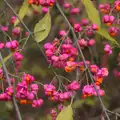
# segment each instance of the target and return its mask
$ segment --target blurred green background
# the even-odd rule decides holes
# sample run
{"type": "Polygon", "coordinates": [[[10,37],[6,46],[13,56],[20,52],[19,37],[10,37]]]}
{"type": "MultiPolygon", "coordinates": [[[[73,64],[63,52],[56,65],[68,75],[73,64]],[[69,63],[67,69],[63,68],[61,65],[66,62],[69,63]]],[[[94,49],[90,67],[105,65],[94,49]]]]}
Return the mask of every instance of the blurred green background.
{"type": "MultiPolygon", "coordinates": [[[[113,74],[113,69],[116,68],[117,64],[117,55],[120,51],[120,48],[115,48],[114,51],[113,55],[109,57],[105,56],[104,55],[102,42],[104,39],[99,36],[96,36],[97,42],[96,47],[91,51],[94,53],[92,56],[94,60],[98,65],[102,65],[109,68],[109,75],[104,81],[102,85],[102,87],[105,91],[106,95],[102,98],[103,102],[107,108],[116,112],[120,112],[120,78],[116,78],[113,74]]],[[[32,38],[30,38],[23,52],[24,58],[22,65],[21,71],[26,71],[24,72],[29,73],[35,76],[36,80],[41,82],[42,83],[49,83],[54,77],[54,75],[43,55],[39,48],[37,46],[35,42],[32,38]]],[[[81,99],[81,92],[77,97],[73,104],[74,111],[75,116],[75,120],[99,120],[100,118],[101,110],[101,106],[98,99],[96,98],[90,98],[85,100],[81,99]]],[[[33,108],[29,105],[19,105],[21,114],[22,114],[23,118],[23,120],[50,120],[51,118],[47,116],[48,112],[51,107],[53,108],[57,105],[53,102],[49,102],[45,96],[44,95],[41,86],[40,92],[40,96],[45,99],[45,104],[40,108],[35,109],[33,108]]],[[[59,30],[63,29],[67,29],[68,27],[66,23],[55,6],[54,6],[51,11],[52,21],[52,28],[49,35],[44,41],[39,44],[42,49],[45,42],[54,40],[54,38],[58,36],[58,34],[59,30]]],[[[0,120],[17,120],[15,111],[11,102],[0,102],[0,120]]],[[[10,29],[8,34],[11,36],[11,30],[13,26],[9,24],[9,20],[13,14],[11,10],[4,4],[3,0],[0,0],[0,24],[9,26],[10,29]]],[[[39,10],[40,13],[36,14],[34,14],[34,8],[31,7],[28,12],[24,20],[25,23],[31,31],[33,31],[35,24],[45,15],[40,12],[39,10]]],[[[78,21],[83,17],[85,17],[85,11],[83,6],[79,0],[74,0],[74,3],[72,0],[70,1],[75,7],[79,7],[81,10],[81,12],[79,16],[73,16],[69,15],[68,11],[65,11],[67,17],[76,21],[78,21]]],[[[13,7],[16,12],[18,12],[20,7],[21,7],[23,0],[8,0],[10,5],[13,7]]],[[[68,79],[73,80],[75,79],[75,72],[68,74],[64,72],[66,71],[62,70],[55,69],[56,73],[68,78],[68,79]]],[[[13,73],[14,73],[12,64],[10,59],[7,63],[7,68],[13,73]]],[[[90,54],[88,49],[85,49],[84,51],[86,59],[91,60],[90,54]]],[[[0,36],[0,41],[4,41],[6,39],[3,33],[1,33],[0,36]]],[[[4,57],[8,55],[8,51],[6,49],[3,53],[4,57]]],[[[25,30],[21,24],[20,25],[23,30],[23,35],[21,36],[25,37],[24,34],[26,30],[25,30]]],[[[115,120],[115,116],[110,115],[111,120],[115,120]]],[[[96,6],[98,5],[98,1],[93,1],[96,6]]],[[[20,40],[20,38],[11,38],[14,39],[20,40]]],[[[119,40],[120,36],[118,36],[119,40]]]]}

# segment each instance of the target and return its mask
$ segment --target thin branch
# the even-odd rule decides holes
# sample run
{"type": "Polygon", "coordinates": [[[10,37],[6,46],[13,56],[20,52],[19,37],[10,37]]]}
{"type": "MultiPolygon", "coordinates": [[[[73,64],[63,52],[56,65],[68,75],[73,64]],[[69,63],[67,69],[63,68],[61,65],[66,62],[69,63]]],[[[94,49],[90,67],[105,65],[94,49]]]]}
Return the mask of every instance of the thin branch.
{"type": "Polygon", "coordinates": [[[59,11],[66,21],[69,27],[70,28],[75,42],[77,42],[77,46],[79,50],[81,56],[83,60],[85,67],[88,71],[88,73],[93,84],[98,97],[102,107],[103,111],[105,114],[108,120],[110,120],[110,119],[108,115],[105,107],[99,94],[98,95],[98,91],[95,85],[94,84],[93,76],[92,75],[86,63],[86,61],[80,46],[79,45],[77,41],[78,41],[77,38],[77,37],[72,26],[65,15],[60,6],[58,2],[57,1],[56,5],[59,11]]]}
{"type": "MultiPolygon", "coordinates": [[[[28,32],[31,37],[32,37],[35,42],[37,46],[40,50],[47,61],[47,58],[40,46],[36,41],[34,37],[33,32],[30,31],[30,30],[23,21],[22,19],[21,21],[21,19],[16,12],[8,2],[9,1],[5,0],[4,1],[9,8],[11,9],[14,14],[19,20],[20,22],[28,32]]],[[[51,66],[49,67],[53,69],[52,70],[53,74],[54,72],[53,68],[51,66]]],[[[24,47],[27,42],[28,40],[28,39],[27,39],[26,43],[25,42],[24,47]]],[[[68,31],[67,35],[69,33],[69,29],[68,31]]]]}
{"type": "MultiPolygon", "coordinates": [[[[77,41],[77,38],[75,33],[74,32],[73,28],[69,22],[67,18],[64,14],[58,3],[56,5],[58,9],[68,24],[72,32],[74,40],[75,41],[77,42],[77,45],[82,58],[86,69],[87,69],[90,77],[95,89],[101,104],[104,112],[105,112],[105,114],[108,119],[109,120],[110,120],[108,115],[106,111],[106,109],[103,103],[102,102],[101,98],[98,93],[98,91],[95,85],[94,84],[93,76],[92,75],[86,63],[84,56],[80,47],[77,41]]],[[[3,1],[7,4],[7,5],[12,11],[20,21],[25,28],[27,30],[34,40],[35,40],[35,39],[32,33],[22,20],[21,20],[17,14],[11,6],[6,0],[3,1]]],[[[36,43],[37,45],[40,49],[45,57],[46,58],[46,56],[44,54],[44,53],[37,42],[36,43]]]]}
{"type": "MultiPolygon", "coordinates": [[[[1,61],[4,72],[9,86],[12,86],[11,82],[10,81],[10,80],[7,69],[4,63],[3,58],[1,54],[1,51],[0,53],[0,61],[1,61]]],[[[13,98],[13,103],[15,107],[16,112],[18,117],[18,120],[22,120],[22,119],[18,106],[15,98],[13,94],[12,100],[13,98]]]]}
{"type": "Polygon", "coordinates": [[[106,110],[108,113],[113,114],[120,118],[120,114],[117,113],[109,110],[106,110]]]}
{"type": "MultiPolygon", "coordinates": [[[[46,57],[43,51],[39,45],[36,41],[34,37],[33,32],[30,31],[30,30],[23,21],[22,19],[21,21],[21,19],[16,12],[8,2],[9,1],[5,0],[4,1],[9,8],[11,9],[14,14],[19,20],[24,27],[28,32],[31,37],[32,37],[35,42],[37,46],[41,51],[45,58],[46,58],[46,57]]],[[[25,44],[26,44],[28,40],[27,38],[25,44]]],[[[24,44],[24,46],[25,46],[25,45],[24,44]]]]}

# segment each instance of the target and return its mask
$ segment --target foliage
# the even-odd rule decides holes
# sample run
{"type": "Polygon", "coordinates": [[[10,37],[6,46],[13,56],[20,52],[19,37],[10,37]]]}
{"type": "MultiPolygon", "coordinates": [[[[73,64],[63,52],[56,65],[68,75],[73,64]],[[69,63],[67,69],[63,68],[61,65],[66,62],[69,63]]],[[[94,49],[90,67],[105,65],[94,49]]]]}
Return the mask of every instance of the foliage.
{"type": "Polygon", "coordinates": [[[38,43],[44,40],[48,35],[50,31],[51,27],[51,19],[50,12],[48,12],[35,26],[34,31],[35,39],[38,43]]]}
{"type": "Polygon", "coordinates": [[[48,1],[44,0],[24,0],[15,2],[14,0],[10,2],[5,0],[0,2],[1,9],[0,22],[1,25],[0,30],[1,30],[0,35],[1,39],[0,46],[0,51],[2,56],[0,56],[1,63],[0,64],[0,101],[4,101],[6,103],[1,102],[0,107],[5,108],[0,110],[0,118],[7,118],[16,119],[16,115],[18,120],[26,119],[55,120],[94,119],[93,117],[100,116],[104,112],[103,118],[113,119],[114,116],[119,119],[120,115],[113,112],[107,109],[119,108],[119,82],[120,74],[119,70],[120,64],[120,55],[119,42],[117,38],[119,39],[120,28],[119,27],[119,20],[120,2],[119,0],[101,1],[81,0],[83,1],[75,0],[77,1],[51,0],[48,1]],[[98,41],[99,40],[98,36],[102,37],[102,40],[98,41]],[[17,14],[17,8],[20,8],[17,14]]]}
{"type": "Polygon", "coordinates": [[[59,113],[59,114],[56,119],[57,120],[63,120],[65,118],[67,120],[73,120],[73,113],[71,105],[70,105],[66,107],[59,113]]]}
{"type": "Polygon", "coordinates": [[[19,11],[18,15],[19,17],[20,18],[16,20],[14,24],[15,27],[17,24],[19,24],[20,20],[19,19],[23,20],[22,19],[24,18],[28,11],[29,5],[27,1],[28,0],[24,0],[23,4],[19,11]]]}

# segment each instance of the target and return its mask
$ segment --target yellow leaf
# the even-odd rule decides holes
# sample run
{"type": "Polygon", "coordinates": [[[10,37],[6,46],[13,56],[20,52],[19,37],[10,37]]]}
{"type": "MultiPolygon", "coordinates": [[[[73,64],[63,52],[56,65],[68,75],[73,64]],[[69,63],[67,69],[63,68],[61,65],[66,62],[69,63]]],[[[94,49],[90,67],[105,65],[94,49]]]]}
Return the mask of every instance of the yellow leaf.
{"type": "Polygon", "coordinates": [[[115,39],[111,37],[107,31],[108,30],[102,29],[101,29],[97,31],[97,33],[105,38],[110,41],[118,45],[119,45],[115,39]]]}
{"type": "MultiPolygon", "coordinates": [[[[3,59],[4,64],[5,63],[11,58],[12,54],[13,53],[10,54],[6,57],[3,59]]],[[[2,65],[0,62],[0,67],[1,69],[2,65]]]]}
{"type": "Polygon", "coordinates": [[[66,107],[58,114],[58,115],[56,119],[57,120],[73,120],[73,111],[71,105],[70,105],[66,107]]]}
{"type": "Polygon", "coordinates": [[[83,0],[83,3],[87,12],[88,16],[88,17],[93,23],[99,25],[97,26],[101,27],[101,23],[99,13],[97,9],[96,9],[91,1],[92,0],[83,0]]]}
{"type": "MultiPolygon", "coordinates": [[[[19,11],[18,15],[21,20],[22,20],[28,11],[29,7],[28,1],[26,0],[24,0],[23,4],[19,11]]],[[[20,19],[17,19],[14,24],[15,27],[20,21],[18,20],[20,19]]]]}
{"type": "Polygon", "coordinates": [[[35,25],[34,32],[35,40],[38,42],[40,42],[44,40],[48,35],[50,31],[51,27],[51,17],[49,12],[35,25]]]}
{"type": "Polygon", "coordinates": [[[36,11],[40,13],[43,12],[41,10],[41,6],[37,6],[32,4],[32,8],[36,11]]]}

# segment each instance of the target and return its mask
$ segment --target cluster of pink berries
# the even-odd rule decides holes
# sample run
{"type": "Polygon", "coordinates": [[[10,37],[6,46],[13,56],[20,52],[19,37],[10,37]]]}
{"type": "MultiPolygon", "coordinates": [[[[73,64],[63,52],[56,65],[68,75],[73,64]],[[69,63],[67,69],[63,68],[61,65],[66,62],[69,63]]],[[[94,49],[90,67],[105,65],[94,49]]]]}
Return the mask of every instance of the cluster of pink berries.
{"type": "Polygon", "coordinates": [[[9,87],[7,88],[6,88],[5,92],[1,93],[0,96],[0,100],[1,100],[4,101],[2,100],[6,101],[11,100],[13,95],[13,87],[9,87]]]}
{"type": "Polygon", "coordinates": [[[103,23],[107,24],[105,25],[109,27],[109,29],[108,30],[110,35],[114,37],[115,36],[117,35],[119,31],[119,27],[118,26],[120,23],[119,24],[119,20],[115,15],[114,17],[114,13],[119,14],[120,8],[120,1],[119,0],[115,0],[117,1],[113,1],[115,2],[111,5],[107,3],[108,4],[101,4],[100,3],[99,8],[102,13],[104,13],[102,21],[103,21],[103,23]]]}
{"type": "Polygon", "coordinates": [[[22,80],[22,82],[19,82],[17,85],[16,89],[16,93],[15,95],[17,99],[18,99],[21,104],[32,104],[32,107],[40,107],[43,103],[43,101],[40,97],[38,100],[37,95],[39,88],[39,86],[38,85],[33,83],[35,80],[35,78],[29,74],[24,74],[22,80]]]}
{"type": "Polygon", "coordinates": [[[92,83],[91,85],[85,85],[83,89],[82,88],[83,98],[85,98],[89,96],[99,96],[97,95],[103,96],[105,94],[104,90],[100,89],[100,86],[95,85],[95,87],[92,83]],[[97,91],[95,90],[97,89],[97,91]],[[98,95],[97,93],[98,91],[98,95]],[[96,89],[95,88],[96,86],[96,89]]]}
{"type": "Polygon", "coordinates": [[[28,0],[28,3],[31,4],[40,5],[44,7],[49,7],[54,5],[56,1],[57,0],[28,0]]]}
{"type": "Polygon", "coordinates": [[[63,4],[63,8],[73,15],[79,14],[80,12],[80,8],[75,7],[75,8],[72,6],[73,5],[68,2],[64,2],[63,4]]]}
{"type": "MultiPolygon", "coordinates": [[[[95,35],[96,31],[100,30],[99,29],[98,25],[94,24],[91,24],[90,21],[86,20],[88,19],[83,18],[78,22],[72,23],[73,25],[74,31],[77,33],[82,33],[82,34],[81,38],[83,35],[91,38],[92,37],[95,35]]],[[[88,40],[89,40],[89,39],[88,38],[88,40]]]]}
{"type": "Polygon", "coordinates": [[[48,59],[48,62],[54,66],[54,67],[61,68],[65,68],[66,66],[70,66],[72,67],[71,70],[74,69],[76,64],[73,62],[77,56],[78,55],[78,51],[76,47],[75,48],[73,44],[72,46],[72,42],[70,38],[66,38],[68,39],[65,39],[63,43],[61,45],[60,40],[56,40],[56,39],[51,43],[47,43],[44,45],[45,51],[45,53],[48,59]]]}
{"type": "Polygon", "coordinates": [[[69,85],[65,87],[67,90],[68,91],[63,92],[62,90],[62,92],[58,90],[56,90],[56,87],[54,85],[50,84],[45,84],[44,87],[45,95],[49,97],[49,100],[56,101],[64,102],[65,101],[69,100],[73,95],[73,91],[76,91],[80,89],[80,85],[79,82],[75,81],[72,81],[69,85]]]}
{"type": "Polygon", "coordinates": [[[19,44],[17,40],[13,40],[11,41],[5,43],[5,44],[1,42],[0,45],[0,50],[5,49],[3,48],[7,48],[13,53],[14,63],[15,61],[16,70],[20,70],[19,69],[21,66],[21,62],[23,59],[23,55],[18,51],[20,51],[18,47],[19,47],[19,44]]]}
{"type": "MultiPolygon", "coordinates": [[[[35,107],[40,107],[43,103],[43,101],[40,97],[38,100],[37,96],[38,90],[39,89],[38,85],[33,83],[33,82],[35,79],[34,77],[28,74],[23,74],[22,81],[17,83],[16,88],[16,90],[14,90],[13,85],[9,87],[6,88],[4,92],[0,94],[0,100],[4,101],[8,101],[12,100],[13,95],[15,95],[16,99],[18,100],[20,104],[32,104],[32,107],[37,108],[35,107]],[[14,92],[15,91],[17,92],[14,92]]],[[[1,70],[0,68],[1,74],[1,78],[3,75],[2,68],[1,70]]],[[[15,82],[14,80],[13,82],[15,82]]]]}
{"type": "Polygon", "coordinates": [[[104,51],[105,53],[110,55],[111,53],[112,55],[112,49],[110,45],[108,44],[107,43],[104,47],[104,51]]]}
{"type": "Polygon", "coordinates": [[[21,66],[21,61],[22,61],[24,57],[23,56],[20,52],[16,52],[13,54],[15,65],[17,70],[19,70],[19,69],[21,66]]]}
{"type": "MultiPolygon", "coordinates": [[[[93,87],[96,87],[98,91],[98,95],[103,96],[104,94],[104,90],[100,89],[100,84],[102,83],[103,79],[103,78],[108,76],[108,72],[107,68],[101,68],[101,69],[96,65],[89,65],[89,68],[93,76],[95,82],[94,86],[93,84],[88,84],[83,87],[83,95],[85,99],[85,97],[94,96],[92,95],[97,96],[97,93],[95,88],[93,87]]],[[[73,80],[75,81],[73,81],[68,85],[64,88],[67,89],[67,92],[59,92],[54,85],[50,84],[48,84],[44,85],[44,89],[45,93],[49,98],[49,100],[56,101],[60,101],[60,102],[68,100],[72,97],[70,96],[73,96],[73,91],[76,91],[80,89],[80,85],[79,81],[73,80]]],[[[84,63],[80,62],[81,66],[81,67],[84,67],[81,70],[84,70],[84,68],[85,67],[81,65],[84,63]]]]}
{"type": "Polygon", "coordinates": [[[6,42],[5,47],[11,50],[11,51],[15,51],[19,49],[18,48],[19,44],[17,40],[11,40],[13,41],[6,42]]]}
{"type": "MultiPolygon", "coordinates": [[[[94,38],[93,40],[94,35],[99,28],[96,24],[91,24],[87,19],[83,19],[79,22],[77,22],[73,24],[73,29],[74,31],[78,37],[78,45],[74,42],[72,40],[67,34],[69,34],[64,30],[60,30],[59,35],[60,39],[55,39],[51,42],[45,43],[44,47],[45,51],[45,55],[47,56],[48,63],[56,68],[63,68],[67,73],[77,70],[82,73],[84,74],[86,71],[86,65],[84,64],[86,63],[92,75],[94,82],[94,84],[89,83],[89,80],[87,80],[88,83],[82,87],[80,83],[80,80],[74,80],[69,83],[64,85],[63,82],[57,89],[57,85],[51,84],[53,83],[48,84],[44,84],[43,87],[45,95],[47,96],[49,100],[61,103],[71,100],[71,99],[77,92],[81,87],[82,91],[82,97],[84,98],[92,96],[98,96],[98,95],[102,96],[105,94],[104,90],[100,86],[103,81],[104,78],[108,76],[109,73],[107,68],[101,68],[99,67],[95,64],[91,64],[90,61],[84,61],[86,62],[81,61],[81,57],[79,60],[77,59],[79,54],[78,46],[83,49],[87,47],[91,47],[95,45],[96,42],[94,38]]],[[[15,80],[14,78],[10,78],[10,83],[11,81],[12,86],[7,87],[0,95],[0,100],[7,101],[13,100],[11,99],[14,95],[15,97],[20,104],[28,104],[32,105],[33,108],[41,107],[43,105],[44,101],[43,99],[38,97],[39,88],[39,84],[35,83],[35,79],[32,75],[24,73],[22,76],[22,80],[21,80],[17,82],[15,80]],[[16,87],[17,88],[13,88],[13,83],[16,82],[16,87]]],[[[19,72],[19,70],[21,66],[21,61],[22,61],[24,57],[23,56],[20,52],[19,44],[17,40],[12,40],[10,41],[5,43],[5,44],[1,42],[0,45],[0,50],[6,48],[10,50],[12,52],[17,72],[19,72]]],[[[102,3],[99,7],[101,12],[104,12],[105,15],[103,17],[103,22],[108,26],[114,25],[116,20],[114,16],[109,14],[109,13],[113,13],[111,11],[111,6],[108,4],[102,5],[102,3]]],[[[30,4],[40,5],[44,8],[41,9],[46,13],[47,12],[49,7],[53,6],[55,4],[56,0],[28,0],[29,5],[30,4]]],[[[79,8],[73,8],[71,4],[67,2],[66,1],[63,5],[63,6],[65,10],[70,10],[70,12],[73,16],[81,12],[79,8]]],[[[109,28],[109,32],[111,36],[115,36],[118,32],[118,28],[115,26],[113,26],[109,28]]],[[[19,36],[21,32],[21,28],[20,27],[16,27],[12,29],[12,35],[15,36],[19,36]]],[[[112,49],[110,45],[109,44],[105,44],[104,48],[104,52],[109,55],[112,54],[112,49]]],[[[52,117],[53,120],[55,120],[57,116],[57,111],[52,109],[50,113],[52,117]]],[[[119,0],[115,1],[115,3],[114,9],[118,12],[120,2],[119,0]]],[[[2,69],[0,69],[0,79],[2,80],[6,80],[4,73],[2,69]]],[[[0,30],[4,32],[8,32],[8,27],[6,26],[2,26],[1,25],[0,30]]],[[[10,24],[14,24],[16,20],[16,16],[13,16],[10,20],[10,24]]],[[[65,106],[61,105],[58,107],[58,111],[61,111],[64,107],[65,106]]],[[[27,31],[26,36],[28,36],[28,32],[27,31]]],[[[88,77],[84,78],[85,79],[88,77]]]]}
{"type": "Polygon", "coordinates": [[[95,39],[92,39],[86,40],[83,38],[81,39],[79,39],[78,42],[81,47],[81,49],[84,49],[86,47],[90,47],[94,45],[95,45],[95,39]]]}
{"type": "Polygon", "coordinates": [[[84,34],[85,32],[87,36],[93,36],[95,32],[96,31],[100,28],[95,24],[90,25],[86,24],[84,24],[84,20],[85,20],[86,23],[86,19],[83,19],[82,20],[80,25],[80,23],[74,24],[74,30],[76,33],[85,31],[84,34]]]}
{"type": "MultiPolygon", "coordinates": [[[[86,61],[87,66],[89,67],[90,71],[92,74],[96,85],[99,86],[100,86],[100,85],[102,82],[105,76],[106,77],[107,77],[109,73],[107,68],[100,68],[96,65],[94,64],[90,64],[90,62],[88,61],[86,61]]],[[[80,71],[84,71],[85,70],[85,66],[83,62],[79,62],[80,71]]]]}
{"type": "MultiPolygon", "coordinates": [[[[14,93],[15,95],[16,99],[21,103],[19,104],[32,104],[32,107],[39,107],[43,104],[43,100],[40,98],[41,99],[37,99],[37,96],[39,88],[38,84],[34,84],[35,78],[29,74],[25,74],[24,72],[22,79],[22,81],[17,83],[16,89],[16,93],[15,94],[12,85],[11,87],[7,87],[5,91],[1,94],[0,95],[0,100],[11,100],[13,95],[14,93]]],[[[61,91],[61,89],[57,90],[55,86],[51,84],[45,84],[44,87],[44,91],[46,96],[48,96],[49,100],[60,102],[64,102],[65,101],[70,100],[74,93],[76,91],[80,89],[80,85],[79,81],[74,80],[69,84],[66,86],[65,87],[66,92],[61,91]]],[[[106,68],[102,68],[100,69],[95,65],[90,65],[90,69],[94,77],[95,83],[96,89],[97,87],[98,93],[101,97],[102,96],[104,95],[104,91],[100,89],[100,83],[102,82],[103,78],[104,77],[108,75],[108,72],[106,68]]],[[[90,96],[97,96],[97,94],[95,90],[93,85],[92,84],[90,85],[85,85],[83,88],[83,94],[84,98],[90,96]]],[[[0,73],[0,78],[3,78],[3,71],[1,68],[0,73]]]]}
{"type": "MultiPolygon", "coordinates": [[[[78,66],[81,70],[84,65],[83,66],[83,62],[77,61],[76,60],[76,59],[78,55],[78,49],[77,47],[72,41],[69,37],[66,37],[67,34],[66,31],[62,30],[59,33],[60,39],[57,39],[57,38],[52,42],[45,43],[44,47],[45,51],[45,55],[47,56],[48,61],[52,66],[57,68],[61,68],[65,69],[66,72],[71,72],[77,68],[78,66]]],[[[86,47],[93,47],[91,46],[95,45],[95,39],[91,38],[87,39],[82,38],[78,40],[78,43],[82,49],[86,47]]],[[[106,44],[104,48],[104,52],[107,54],[112,54],[112,49],[110,45],[108,44],[106,44]]],[[[89,62],[88,64],[90,64],[89,62]]]]}
{"type": "MultiPolygon", "coordinates": [[[[12,28],[12,31],[11,35],[15,37],[19,37],[20,36],[22,31],[20,27],[19,26],[15,26],[17,27],[12,28]]],[[[9,31],[9,27],[7,26],[0,26],[0,29],[1,31],[7,33],[5,34],[9,34],[7,32],[9,31]]],[[[15,22],[17,18],[16,16],[12,16],[9,21],[9,23],[13,25],[15,22]]],[[[27,38],[28,34],[27,33],[29,32],[26,32],[25,35],[27,38]]]]}
{"type": "MultiPolygon", "coordinates": [[[[19,36],[21,32],[21,28],[20,27],[16,27],[12,29],[12,35],[15,36],[19,36]]],[[[6,26],[2,26],[0,27],[1,31],[8,32],[8,27],[6,26]]]]}
{"type": "Polygon", "coordinates": [[[28,0],[29,5],[30,4],[39,5],[37,6],[41,5],[42,7],[42,9],[43,13],[47,13],[49,9],[49,7],[51,7],[55,4],[56,0],[28,0]]]}
{"type": "Polygon", "coordinates": [[[107,68],[100,68],[96,65],[90,65],[89,67],[91,72],[93,75],[94,81],[95,79],[95,84],[99,86],[100,86],[100,85],[102,82],[104,77],[107,77],[109,73],[107,68]]]}

